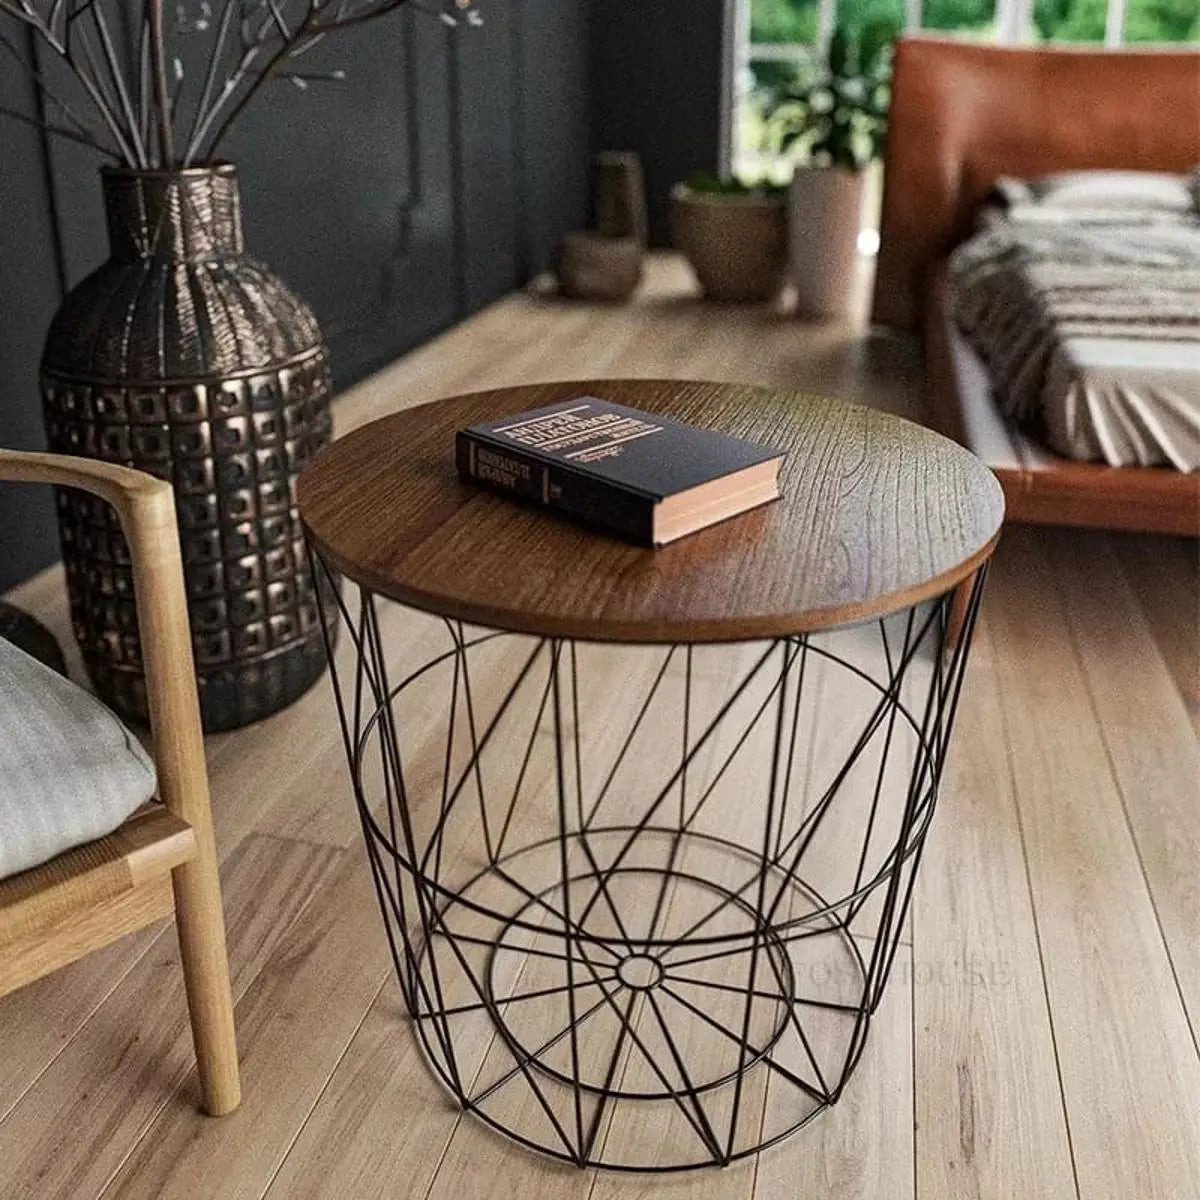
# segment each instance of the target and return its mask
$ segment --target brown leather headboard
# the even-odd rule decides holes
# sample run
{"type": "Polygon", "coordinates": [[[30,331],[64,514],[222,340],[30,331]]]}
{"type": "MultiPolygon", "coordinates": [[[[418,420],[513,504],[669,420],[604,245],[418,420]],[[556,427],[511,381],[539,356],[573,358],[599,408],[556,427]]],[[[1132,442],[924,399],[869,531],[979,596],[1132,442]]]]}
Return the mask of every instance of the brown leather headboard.
{"type": "Polygon", "coordinates": [[[920,323],[921,289],[931,267],[970,231],[974,210],[998,176],[1033,177],[1053,171],[1096,168],[1186,171],[1200,163],[1200,51],[1094,51],[994,46],[947,39],[905,38],[897,46],[886,163],[882,227],[873,309],[875,321],[901,328],[916,328],[920,323]]]}

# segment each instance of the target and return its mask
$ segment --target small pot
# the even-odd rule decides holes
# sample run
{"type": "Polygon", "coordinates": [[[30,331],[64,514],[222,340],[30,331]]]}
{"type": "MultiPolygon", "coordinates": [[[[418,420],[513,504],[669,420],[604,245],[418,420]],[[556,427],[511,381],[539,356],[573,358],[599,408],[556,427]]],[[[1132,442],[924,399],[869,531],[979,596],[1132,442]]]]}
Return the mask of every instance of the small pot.
{"type": "Polygon", "coordinates": [[[790,214],[789,270],[797,291],[796,312],[802,316],[846,317],[852,309],[857,261],[858,236],[862,226],[866,187],[867,172],[837,167],[797,166],[789,192],[790,214]]]}
{"type": "Polygon", "coordinates": [[[685,184],[676,184],[671,193],[672,242],[685,254],[705,295],[714,301],[763,302],[777,298],[785,279],[787,264],[787,196],[735,195],[695,192],[685,184]]]}
{"type": "Polygon", "coordinates": [[[573,231],[565,234],[556,247],[553,258],[553,269],[558,279],[561,293],[568,298],[615,303],[628,301],[642,279],[643,245],[636,237],[615,237],[592,231],[573,231]]]}

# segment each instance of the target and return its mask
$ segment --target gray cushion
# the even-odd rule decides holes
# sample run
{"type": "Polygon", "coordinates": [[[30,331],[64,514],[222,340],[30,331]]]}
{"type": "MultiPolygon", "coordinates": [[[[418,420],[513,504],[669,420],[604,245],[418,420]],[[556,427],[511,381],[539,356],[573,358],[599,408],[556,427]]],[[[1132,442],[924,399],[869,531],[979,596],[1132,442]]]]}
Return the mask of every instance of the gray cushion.
{"type": "Polygon", "coordinates": [[[153,795],[156,782],[153,762],[137,740],[101,702],[5,640],[0,638],[0,878],[28,869],[69,849],[110,833],[153,795]]]}

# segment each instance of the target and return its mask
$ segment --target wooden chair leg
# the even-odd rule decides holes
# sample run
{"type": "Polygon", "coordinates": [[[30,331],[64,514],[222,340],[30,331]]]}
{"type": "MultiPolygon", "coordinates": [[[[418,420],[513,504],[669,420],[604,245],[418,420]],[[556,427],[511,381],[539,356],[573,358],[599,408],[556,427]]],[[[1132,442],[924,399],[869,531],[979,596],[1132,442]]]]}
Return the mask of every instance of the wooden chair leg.
{"type": "Polygon", "coordinates": [[[212,843],[201,845],[198,857],[173,871],[176,918],[190,1018],[204,1110],[214,1117],[233,1111],[241,1101],[240,1080],[224,924],[215,851],[212,843]]]}

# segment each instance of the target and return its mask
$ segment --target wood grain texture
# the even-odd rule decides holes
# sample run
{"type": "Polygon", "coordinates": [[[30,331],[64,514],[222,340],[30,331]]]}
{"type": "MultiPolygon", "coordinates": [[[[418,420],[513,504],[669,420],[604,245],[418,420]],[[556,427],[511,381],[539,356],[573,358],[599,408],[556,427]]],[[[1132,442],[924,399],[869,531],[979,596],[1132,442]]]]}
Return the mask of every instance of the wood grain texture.
{"type": "Polygon", "coordinates": [[[222,1189],[222,1200],[260,1197],[353,1037],[381,986],[389,963],[387,942],[375,909],[376,898],[368,867],[361,854],[323,851],[337,855],[336,867],[286,936],[259,965],[259,971],[237,1007],[245,1067],[246,1091],[240,1110],[218,1126],[177,1096],[165,1109],[104,1192],[105,1199],[190,1200],[207,1192],[208,1181],[221,1174],[231,1182],[222,1189]]]}
{"type": "Polygon", "coordinates": [[[1075,1200],[1069,1137],[1055,1066],[1056,1060],[1034,912],[1027,881],[1011,770],[1001,717],[996,656],[985,604],[958,712],[956,734],[914,896],[913,997],[917,1195],[982,1200],[1005,1195],[1053,1200],[1075,1200]]]}
{"type": "Polygon", "coordinates": [[[3,947],[3,966],[0,970],[0,995],[6,994],[77,960],[87,954],[172,913],[173,903],[169,876],[163,875],[137,886],[120,890],[105,898],[94,898],[60,916],[48,928],[37,927],[31,933],[14,935],[3,947]]]}
{"type": "MultiPolygon", "coordinates": [[[[913,912],[915,1049],[912,1075],[896,1085],[909,1060],[902,1012],[887,1016],[905,981],[894,977],[862,1065],[838,1107],[740,1172],[701,1172],[669,1186],[656,1177],[605,1177],[605,1200],[647,1200],[695,1184],[726,1200],[788,1200],[833,1196],[824,1179],[873,1197],[908,1194],[907,1163],[894,1138],[909,1134],[920,1200],[1056,1200],[1077,1195],[1071,1162],[1063,1160],[1058,1067],[1036,1007],[1041,965],[1030,962],[1022,893],[1042,933],[1054,933],[1053,1031],[1071,1035],[1068,1084],[1073,1106],[1096,1107],[1085,1141],[1084,1200],[1200,1195],[1200,1183],[1170,1171],[1193,1095],[1164,1108],[1126,1102],[1152,1085],[1140,1057],[1156,1037],[1177,1072],[1196,1056],[1186,1023],[1176,1016],[1155,1029],[1151,999],[1172,995],[1171,966],[1162,937],[1126,958],[1120,920],[1091,921],[1111,897],[1085,888],[1096,857],[1080,861],[1076,823],[1100,802],[1099,829],[1120,832],[1112,767],[1103,756],[1108,710],[1084,709],[1079,671],[1049,690],[1004,681],[1059,674],[1071,636],[1059,593],[1085,585],[1104,598],[1112,560],[1094,545],[1031,531],[1045,561],[1030,603],[1022,565],[998,548],[997,586],[985,597],[983,655],[974,662],[922,874],[931,886],[913,912]],[[1005,931],[1018,980],[1014,990],[938,989],[925,973],[968,950],[991,958],[990,940],[1005,931]],[[1028,890],[1021,831],[1004,813],[1005,761],[1017,766],[1022,818],[1039,870],[1039,887],[1028,890]],[[1097,992],[1093,976],[1060,959],[1084,929],[1084,954],[1117,966],[1118,985],[1097,992]],[[1132,1158],[1149,1164],[1148,1183],[1130,1185],[1123,1165],[1132,1158]],[[1037,747],[1057,728],[1068,731],[1043,757],[1037,747]],[[915,1096],[920,1127],[900,1129],[915,1096]],[[879,1178],[876,1164],[906,1164],[879,1178]]],[[[459,1200],[547,1193],[576,1176],[524,1154],[499,1171],[498,1137],[447,1105],[405,1026],[388,962],[371,986],[331,993],[327,978],[346,968],[338,938],[290,924],[316,888],[338,930],[374,935],[380,915],[356,887],[325,887],[342,848],[358,837],[332,702],[324,685],[265,723],[207,741],[237,993],[260,974],[282,928],[295,928],[249,1030],[248,1112],[266,1114],[261,1155],[251,1126],[189,1119],[186,1097],[162,1127],[155,1121],[173,1077],[189,1066],[171,931],[130,975],[156,931],[147,928],[0,1001],[0,1195],[25,1200],[97,1200],[117,1168],[156,1130],[165,1136],[161,1158],[147,1144],[140,1159],[154,1179],[184,1143],[176,1120],[203,1143],[185,1159],[203,1170],[168,1183],[201,1199],[269,1194],[269,1200],[423,1200],[443,1167],[448,1127],[455,1128],[456,1162],[472,1165],[445,1193],[459,1200]],[[347,1051],[308,1055],[304,1034],[319,1035],[330,1012],[347,1051]],[[290,964],[298,964],[293,987],[281,986],[290,964]],[[276,839],[281,830],[312,845],[276,839]]],[[[340,430],[454,392],[576,375],[699,376],[823,392],[904,414],[918,413],[923,390],[916,344],[848,325],[804,325],[765,307],[710,307],[691,298],[683,261],[654,254],[638,301],[620,308],[567,304],[528,294],[511,297],[407,357],[336,402],[340,430]]],[[[1158,712],[1140,700],[1172,685],[1184,694],[1197,643],[1195,545],[1134,534],[1112,539],[1157,653],[1138,634],[1132,655],[1097,639],[1088,670],[1110,673],[1112,693],[1136,697],[1122,717],[1123,737],[1152,739],[1158,712]]],[[[26,582],[10,598],[52,625],[81,679],[59,567],[26,582]]],[[[390,671],[399,672],[432,624],[392,605],[381,616],[390,671]]],[[[803,714],[817,750],[844,737],[839,712],[815,688],[803,714]]],[[[1113,837],[1098,890],[1119,870],[1140,874],[1137,842],[1113,837]]],[[[444,711],[414,714],[413,739],[444,737],[444,711]]],[[[642,650],[607,646],[594,651],[618,666],[642,650]]],[[[135,1189],[138,1166],[121,1183],[135,1189]]]]}
{"type": "Polygon", "coordinates": [[[1200,1066],[1180,996],[1083,673],[1069,638],[1063,638],[1063,598],[1044,543],[1028,531],[1011,532],[989,581],[996,615],[993,625],[999,664],[999,690],[1039,932],[1048,997],[1080,1195],[1169,1200],[1195,1194],[1200,1175],[1200,1066]]]}
{"type": "MultiPolygon", "coordinates": [[[[115,1171],[190,1074],[192,1058],[177,940],[168,928],[26,1093],[20,1104],[0,1124],[0,1151],[6,1200],[41,1200],[100,1195],[115,1171]]],[[[337,851],[255,834],[230,858],[225,874],[234,993],[241,994],[257,976],[339,857],[337,851]]],[[[179,1093],[176,1103],[194,1113],[199,1097],[193,1084],[179,1093]]],[[[169,906],[169,882],[163,877],[163,895],[169,906]]]]}
{"type": "Polygon", "coordinates": [[[872,1020],[870,1038],[852,1080],[836,1105],[794,1136],[760,1156],[753,1195],[760,1197],[828,1197],[840,1200],[874,1200],[885,1195],[891,1200],[906,1200],[918,1194],[914,1189],[912,1117],[912,1093],[914,1082],[912,952],[908,946],[898,947],[891,984],[872,1020]]]}
{"type": "Polygon", "coordinates": [[[1195,732],[1200,738],[1200,543],[1190,540],[1150,539],[1113,535],[1109,541],[1121,564],[1124,577],[1136,600],[1151,635],[1157,644],[1164,664],[1182,698],[1195,732]]]}
{"type": "MultiPolygon", "coordinates": [[[[892,1200],[908,1200],[915,1195],[913,1115],[915,1097],[913,957],[906,926],[883,1001],[872,1018],[864,1055],[837,1104],[806,1127],[759,1157],[755,1196],[837,1197],[841,1200],[868,1200],[886,1193],[892,1200]]],[[[818,802],[846,762],[863,722],[863,696],[853,676],[826,659],[810,660],[798,720],[802,738],[792,781],[797,800],[795,817],[784,832],[790,835],[818,802]]],[[[842,782],[838,797],[822,821],[802,869],[807,879],[826,894],[846,895],[853,891],[853,872],[869,817],[877,764],[870,749],[842,782]]],[[[793,942],[792,956],[801,990],[817,991],[821,999],[855,1003],[860,995],[859,976],[827,938],[793,942]],[[839,981],[831,992],[827,980],[839,981]]],[[[870,664],[880,650],[877,628],[866,626],[829,636],[820,643],[853,663],[870,664]]],[[[904,795],[904,782],[911,767],[913,748],[901,734],[892,744],[886,785],[893,800],[904,795]]],[[[795,1093],[772,1077],[766,1098],[764,1128],[780,1130],[795,1093]]],[[[804,1010],[815,1046],[830,1038],[845,1051],[849,1026],[827,1026],[811,1006],[804,1010]]],[[[878,863],[897,832],[886,802],[876,821],[873,861],[878,863]]],[[[854,924],[864,931],[877,927],[882,892],[876,892],[854,924]]],[[[859,952],[868,963],[875,943],[866,937],[858,940],[859,952]]]]}
{"type": "Polygon", "coordinates": [[[1058,537],[1056,560],[1062,582],[1065,614],[1114,778],[1120,790],[1126,816],[1193,1034],[1200,1045],[1200,752],[1182,698],[1165,669],[1138,671],[1139,664],[1153,662],[1159,652],[1103,534],[1068,538],[1058,537]],[[1106,581],[1103,591],[1093,586],[1098,574],[1106,581]]]}
{"type": "Polygon", "coordinates": [[[498,628],[603,641],[718,641],[799,633],[879,615],[942,593],[971,573],[991,553],[1004,512],[1000,488],[978,460],[929,430],[876,411],[799,393],[686,382],[594,380],[479,393],[396,414],[351,433],[326,451],[301,479],[298,496],[303,519],[320,551],[350,578],[418,608],[498,628]],[[780,477],[782,499],[656,551],[634,547],[457,480],[453,460],[454,433],[466,425],[587,394],[778,447],[787,453],[780,477]]]}
{"type": "Polygon", "coordinates": [[[264,1200],[369,1200],[424,1200],[439,1169],[449,1139],[464,1118],[427,1071],[416,1039],[409,1034],[398,986],[390,979],[374,1003],[267,1192],[264,1200]]]}
{"type": "Polygon", "coordinates": [[[11,1112],[24,1095],[118,986],[123,978],[163,930],[161,923],[135,932],[9,994],[0,1003],[0,1044],[6,1048],[0,1059],[0,1122],[11,1112]]]}
{"type": "MultiPolygon", "coordinates": [[[[60,855],[38,867],[0,881],[0,948],[22,938],[48,933],[56,923],[93,903],[105,901],[167,872],[196,854],[192,829],[159,805],[151,805],[138,812],[112,834],[60,855]]],[[[4,990],[4,971],[0,964],[0,991],[4,990]]]]}

